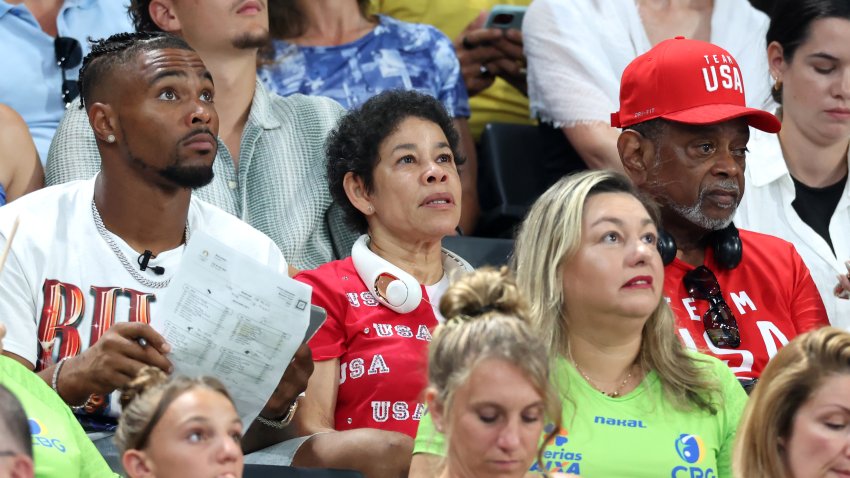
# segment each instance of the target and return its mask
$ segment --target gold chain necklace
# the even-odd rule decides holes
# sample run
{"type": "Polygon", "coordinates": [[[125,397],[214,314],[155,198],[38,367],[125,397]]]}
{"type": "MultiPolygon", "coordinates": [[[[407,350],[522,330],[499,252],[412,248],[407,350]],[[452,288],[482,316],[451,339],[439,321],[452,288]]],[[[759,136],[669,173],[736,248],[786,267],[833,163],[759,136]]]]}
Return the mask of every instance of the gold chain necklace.
{"type": "Polygon", "coordinates": [[[612,398],[616,398],[621,396],[621,393],[632,377],[632,370],[635,364],[634,363],[629,367],[627,375],[617,388],[612,392],[606,392],[593,381],[578,365],[572,356],[571,351],[568,351],[569,358],[578,372],[593,388],[605,395],[612,398]]]}

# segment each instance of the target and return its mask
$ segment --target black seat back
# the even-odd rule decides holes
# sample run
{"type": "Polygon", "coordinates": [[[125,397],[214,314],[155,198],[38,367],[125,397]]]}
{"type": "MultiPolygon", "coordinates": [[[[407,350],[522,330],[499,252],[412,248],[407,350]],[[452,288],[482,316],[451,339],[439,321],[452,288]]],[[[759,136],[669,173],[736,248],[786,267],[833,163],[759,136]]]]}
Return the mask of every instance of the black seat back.
{"type": "Polygon", "coordinates": [[[363,475],[359,472],[351,470],[344,470],[309,468],[303,468],[284,466],[250,464],[246,464],[244,468],[243,477],[246,478],[363,478],[363,475]]]}
{"type": "Polygon", "coordinates": [[[478,184],[481,213],[475,235],[490,237],[512,237],[512,228],[521,222],[531,204],[545,189],[545,180],[543,172],[543,164],[539,162],[542,157],[539,135],[536,126],[502,123],[491,123],[486,125],[480,140],[478,163],[478,184]]]}
{"type": "Polygon", "coordinates": [[[470,263],[473,267],[478,268],[487,265],[497,267],[503,265],[507,265],[509,258],[513,250],[513,240],[497,238],[489,238],[470,236],[446,236],[442,242],[442,246],[460,256],[470,263]]]}

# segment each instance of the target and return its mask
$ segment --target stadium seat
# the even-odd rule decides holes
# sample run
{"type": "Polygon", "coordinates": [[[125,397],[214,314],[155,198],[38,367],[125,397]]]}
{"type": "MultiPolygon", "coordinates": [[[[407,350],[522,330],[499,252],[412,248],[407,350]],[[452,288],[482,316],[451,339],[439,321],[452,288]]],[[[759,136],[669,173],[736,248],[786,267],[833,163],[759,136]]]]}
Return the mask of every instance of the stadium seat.
{"type": "Polygon", "coordinates": [[[471,236],[448,236],[443,239],[442,244],[445,248],[457,254],[469,262],[473,267],[478,268],[482,266],[488,265],[497,267],[502,265],[506,265],[513,250],[513,240],[496,238],[487,238],[471,236]]]}
{"type": "Polygon", "coordinates": [[[586,167],[560,130],[546,125],[535,126],[504,123],[491,123],[486,125],[479,143],[478,158],[478,184],[481,213],[475,232],[476,236],[514,238],[515,229],[524,218],[530,206],[543,192],[563,175],[586,167]]]}
{"type": "Polygon", "coordinates": [[[268,465],[246,464],[244,468],[243,478],[363,478],[362,474],[356,471],[350,470],[321,469],[315,468],[304,468],[268,465]]]}

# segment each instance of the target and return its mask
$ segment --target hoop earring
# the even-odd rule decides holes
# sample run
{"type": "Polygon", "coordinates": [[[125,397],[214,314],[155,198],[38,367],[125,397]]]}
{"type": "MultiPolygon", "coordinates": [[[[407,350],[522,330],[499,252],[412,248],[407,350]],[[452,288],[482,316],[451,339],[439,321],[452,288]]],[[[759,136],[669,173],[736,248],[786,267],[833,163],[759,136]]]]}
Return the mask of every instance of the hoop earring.
{"type": "Polygon", "coordinates": [[[776,79],[774,84],[773,87],[773,91],[777,92],[777,93],[781,92],[782,88],[782,80],[780,79],[776,79]]]}

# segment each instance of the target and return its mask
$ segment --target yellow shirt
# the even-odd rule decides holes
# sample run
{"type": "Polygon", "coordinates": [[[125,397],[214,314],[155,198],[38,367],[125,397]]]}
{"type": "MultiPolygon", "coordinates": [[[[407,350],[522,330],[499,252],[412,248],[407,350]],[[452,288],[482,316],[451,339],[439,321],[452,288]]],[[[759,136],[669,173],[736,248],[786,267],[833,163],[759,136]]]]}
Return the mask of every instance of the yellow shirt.
{"type": "MultiPolygon", "coordinates": [[[[372,0],[373,11],[392,16],[403,21],[428,24],[433,25],[453,40],[483,11],[488,10],[494,5],[503,4],[526,6],[530,4],[532,0],[467,0],[463,1],[451,0],[410,1],[406,0],[372,0]]],[[[486,124],[496,122],[533,124],[537,122],[529,118],[529,105],[527,97],[499,77],[493,85],[470,99],[470,105],[472,113],[469,124],[473,137],[478,140],[486,124]]]]}

